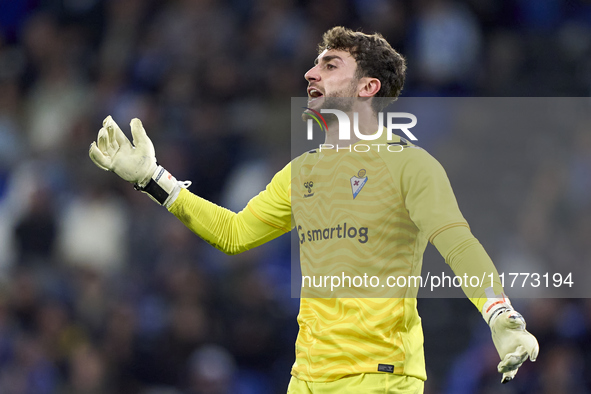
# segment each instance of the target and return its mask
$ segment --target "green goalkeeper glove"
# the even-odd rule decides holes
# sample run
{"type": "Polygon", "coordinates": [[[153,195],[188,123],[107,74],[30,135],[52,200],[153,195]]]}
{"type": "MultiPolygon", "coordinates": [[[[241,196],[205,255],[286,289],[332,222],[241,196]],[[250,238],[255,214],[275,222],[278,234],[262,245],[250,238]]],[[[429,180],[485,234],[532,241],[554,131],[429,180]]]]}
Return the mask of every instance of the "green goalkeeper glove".
{"type": "Polygon", "coordinates": [[[498,372],[503,374],[501,382],[506,383],[514,378],[519,368],[529,357],[532,362],[536,360],[539,350],[539,346],[535,337],[526,330],[526,324],[524,319],[521,314],[514,310],[508,298],[502,293],[496,296],[491,288],[487,288],[486,293],[488,300],[484,305],[482,311],[483,318],[490,326],[493,342],[502,361],[498,365],[498,372]]]}
{"type": "Polygon", "coordinates": [[[112,118],[108,116],[103,122],[103,127],[99,130],[97,141],[90,144],[89,155],[92,161],[101,169],[114,172],[123,179],[134,184],[135,188],[147,194],[155,201],[168,208],[174,201],[182,188],[187,188],[191,182],[180,182],[157,163],[153,144],[147,135],[140,120],[136,118],[131,121],[130,125],[133,138],[133,145],[112,118]]]}

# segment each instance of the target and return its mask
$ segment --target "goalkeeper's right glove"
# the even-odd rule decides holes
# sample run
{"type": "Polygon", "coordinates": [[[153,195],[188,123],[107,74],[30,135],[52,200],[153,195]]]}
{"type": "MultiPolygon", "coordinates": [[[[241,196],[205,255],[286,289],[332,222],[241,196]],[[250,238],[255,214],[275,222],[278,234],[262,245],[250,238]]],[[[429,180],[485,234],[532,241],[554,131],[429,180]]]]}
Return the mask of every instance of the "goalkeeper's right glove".
{"type": "Polygon", "coordinates": [[[147,135],[140,120],[136,118],[130,122],[133,139],[133,145],[112,118],[108,116],[103,122],[103,127],[99,130],[97,141],[90,144],[89,155],[92,161],[101,169],[114,172],[126,181],[133,183],[136,189],[147,194],[155,201],[169,208],[180,192],[180,188],[187,188],[191,182],[180,182],[157,163],[153,144],[147,135]]]}
{"type": "Polygon", "coordinates": [[[529,357],[532,362],[536,361],[539,351],[539,346],[535,337],[526,330],[526,324],[523,316],[516,311],[512,306],[510,300],[502,293],[496,296],[491,288],[486,288],[486,293],[488,300],[484,305],[482,311],[483,318],[490,326],[493,342],[502,361],[498,365],[498,372],[503,374],[501,382],[506,383],[514,378],[519,368],[529,357]]]}

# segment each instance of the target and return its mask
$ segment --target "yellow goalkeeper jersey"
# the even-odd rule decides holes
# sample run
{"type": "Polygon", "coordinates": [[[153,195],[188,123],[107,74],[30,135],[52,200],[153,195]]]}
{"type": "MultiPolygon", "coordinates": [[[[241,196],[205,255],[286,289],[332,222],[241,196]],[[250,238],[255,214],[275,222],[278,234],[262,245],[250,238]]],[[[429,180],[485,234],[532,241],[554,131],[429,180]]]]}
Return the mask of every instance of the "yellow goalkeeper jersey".
{"type": "MultiPolygon", "coordinates": [[[[377,273],[383,281],[388,275],[401,276],[419,275],[426,246],[437,234],[452,226],[468,226],[458,207],[446,173],[438,162],[424,150],[394,135],[394,141],[386,141],[385,136],[369,145],[356,144],[352,149],[315,149],[295,159],[276,175],[266,189],[249,202],[248,209],[261,221],[285,231],[295,227],[300,241],[300,257],[303,274],[334,275],[361,275],[365,272],[377,273]]],[[[362,373],[391,373],[412,376],[426,380],[423,350],[423,336],[414,293],[407,291],[392,298],[381,298],[380,285],[374,298],[363,298],[373,293],[343,293],[348,297],[310,298],[303,293],[298,319],[299,331],[296,343],[296,358],[291,374],[301,380],[314,381],[332,381],[348,375],[362,373]]]]}

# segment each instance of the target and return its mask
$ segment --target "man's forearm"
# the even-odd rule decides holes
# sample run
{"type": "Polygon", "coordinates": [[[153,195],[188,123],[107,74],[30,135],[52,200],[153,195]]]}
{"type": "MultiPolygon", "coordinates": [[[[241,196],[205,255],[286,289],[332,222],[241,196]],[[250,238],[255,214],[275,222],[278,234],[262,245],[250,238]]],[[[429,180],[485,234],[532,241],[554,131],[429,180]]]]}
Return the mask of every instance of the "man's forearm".
{"type": "Polygon", "coordinates": [[[227,254],[234,255],[253,248],[271,240],[285,233],[284,231],[267,224],[260,220],[247,208],[237,214],[195,195],[183,189],[168,210],[172,213],[192,231],[208,243],[227,254]]]}
{"type": "Polygon", "coordinates": [[[492,261],[480,243],[472,234],[468,228],[463,226],[458,226],[444,230],[434,238],[433,243],[457,276],[465,276],[470,277],[475,276],[480,278],[484,275],[487,280],[478,287],[470,287],[468,283],[463,283],[463,289],[466,295],[477,307],[481,312],[483,304],[488,300],[485,292],[486,288],[491,287],[491,282],[496,295],[503,292],[500,279],[497,270],[492,261]]]}

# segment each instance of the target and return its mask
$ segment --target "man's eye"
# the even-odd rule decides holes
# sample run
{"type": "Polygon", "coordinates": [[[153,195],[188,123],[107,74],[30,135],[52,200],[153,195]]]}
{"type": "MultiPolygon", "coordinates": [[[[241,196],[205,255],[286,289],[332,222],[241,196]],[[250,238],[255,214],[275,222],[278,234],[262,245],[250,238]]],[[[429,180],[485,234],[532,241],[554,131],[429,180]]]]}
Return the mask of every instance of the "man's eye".
{"type": "Polygon", "coordinates": [[[334,69],[337,67],[331,64],[327,64],[326,67],[328,69],[334,69]]]}

